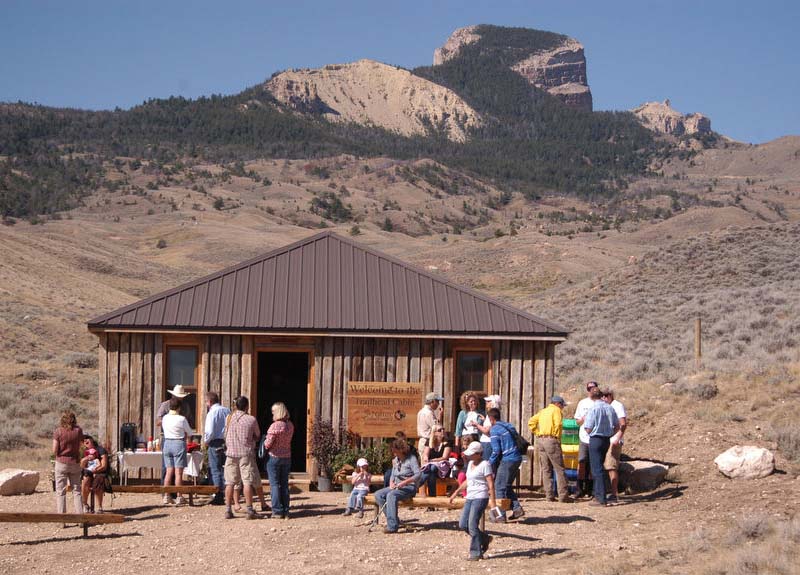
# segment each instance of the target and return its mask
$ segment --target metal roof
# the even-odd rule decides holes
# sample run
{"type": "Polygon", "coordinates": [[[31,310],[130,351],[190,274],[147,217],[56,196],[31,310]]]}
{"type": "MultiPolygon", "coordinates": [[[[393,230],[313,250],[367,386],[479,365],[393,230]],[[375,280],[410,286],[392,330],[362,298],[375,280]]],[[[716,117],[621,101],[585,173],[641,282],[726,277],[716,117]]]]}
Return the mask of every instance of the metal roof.
{"type": "Polygon", "coordinates": [[[331,232],[326,231],[90,320],[88,327],[93,330],[119,329],[216,332],[345,333],[356,335],[378,333],[403,334],[566,337],[566,329],[467,288],[457,286],[445,279],[331,232]]]}

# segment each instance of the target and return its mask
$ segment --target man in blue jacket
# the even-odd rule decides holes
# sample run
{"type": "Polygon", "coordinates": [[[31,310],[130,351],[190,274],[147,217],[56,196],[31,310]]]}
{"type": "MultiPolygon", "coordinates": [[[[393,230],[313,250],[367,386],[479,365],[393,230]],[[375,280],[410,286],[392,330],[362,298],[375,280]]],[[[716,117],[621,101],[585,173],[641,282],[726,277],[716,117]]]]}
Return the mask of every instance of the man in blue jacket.
{"type": "Polygon", "coordinates": [[[492,425],[489,433],[492,449],[492,454],[489,461],[495,472],[496,499],[508,498],[511,502],[512,508],[506,515],[506,519],[514,519],[522,517],[525,513],[513,488],[513,484],[522,461],[522,456],[517,447],[515,439],[517,432],[512,424],[500,420],[500,409],[492,408],[486,413],[492,425]]]}

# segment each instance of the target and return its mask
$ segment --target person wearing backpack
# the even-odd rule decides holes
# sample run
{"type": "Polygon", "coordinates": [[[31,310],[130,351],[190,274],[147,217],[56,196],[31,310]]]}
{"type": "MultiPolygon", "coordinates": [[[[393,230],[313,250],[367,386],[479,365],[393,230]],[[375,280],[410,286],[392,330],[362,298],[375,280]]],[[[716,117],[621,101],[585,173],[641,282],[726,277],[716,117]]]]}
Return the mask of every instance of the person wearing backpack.
{"type": "Polygon", "coordinates": [[[487,411],[487,417],[491,423],[490,436],[492,447],[492,453],[489,462],[495,471],[496,498],[501,499],[510,499],[512,508],[507,513],[505,519],[515,519],[526,515],[513,488],[513,484],[522,461],[522,454],[517,444],[517,439],[519,435],[514,426],[507,422],[501,421],[500,409],[492,408],[487,411]]]}

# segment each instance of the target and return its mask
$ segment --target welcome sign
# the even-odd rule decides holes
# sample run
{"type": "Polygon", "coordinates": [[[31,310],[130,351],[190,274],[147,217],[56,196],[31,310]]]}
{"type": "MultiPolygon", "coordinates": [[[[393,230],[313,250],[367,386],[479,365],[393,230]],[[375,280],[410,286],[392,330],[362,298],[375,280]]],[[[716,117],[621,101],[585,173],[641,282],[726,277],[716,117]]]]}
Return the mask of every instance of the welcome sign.
{"type": "Polygon", "coordinates": [[[349,430],[364,437],[394,437],[397,431],[402,431],[409,437],[417,437],[416,415],[423,405],[423,388],[421,383],[353,382],[349,382],[347,408],[349,430]]]}

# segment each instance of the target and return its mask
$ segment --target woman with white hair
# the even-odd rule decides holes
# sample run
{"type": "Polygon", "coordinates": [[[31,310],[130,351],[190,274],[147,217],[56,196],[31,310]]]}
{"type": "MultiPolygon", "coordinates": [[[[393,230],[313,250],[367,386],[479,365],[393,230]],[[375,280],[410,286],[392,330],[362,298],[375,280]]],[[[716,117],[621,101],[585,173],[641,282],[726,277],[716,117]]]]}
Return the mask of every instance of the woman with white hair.
{"type": "Polygon", "coordinates": [[[279,402],[272,405],[271,409],[273,422],[268,429],[264,445],[269,454],[267,465],[271,494],[272,518],[288,519],[290,499],[288,482],[291,465],[291,443],[294,432],[294,427],[290,419],[289,413],[284,403],[279,402]]]}

